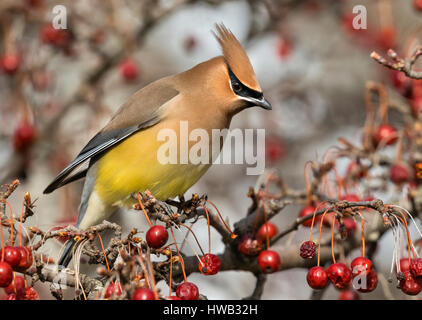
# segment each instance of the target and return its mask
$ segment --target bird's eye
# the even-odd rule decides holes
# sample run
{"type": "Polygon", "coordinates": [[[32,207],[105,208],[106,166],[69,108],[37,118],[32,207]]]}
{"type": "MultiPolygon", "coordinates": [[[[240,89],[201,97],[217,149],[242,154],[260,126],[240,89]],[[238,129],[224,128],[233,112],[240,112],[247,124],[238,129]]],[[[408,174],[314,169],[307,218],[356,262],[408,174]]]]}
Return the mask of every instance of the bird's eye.
{"type": "Polygon", "coordinates": [[[237,92],[241,91],[242,87],[241,86],[238,82],[232,82],[232,87],[233,91],[237,93],[237,92]]]}

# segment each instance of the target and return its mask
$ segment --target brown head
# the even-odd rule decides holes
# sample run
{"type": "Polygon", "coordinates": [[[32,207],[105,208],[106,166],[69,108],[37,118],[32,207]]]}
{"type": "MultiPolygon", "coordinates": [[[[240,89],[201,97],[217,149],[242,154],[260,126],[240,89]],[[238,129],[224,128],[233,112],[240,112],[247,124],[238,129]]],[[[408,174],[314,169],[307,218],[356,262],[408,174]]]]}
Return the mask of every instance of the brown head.
{"type": "Polygon", "coordinates": [[[184,78],[189,81],[190,92],[195,96],[200,95],[202,101],[212,102],[213,105],[225,112],[232,115],[248,107],[258,106],[271,111],[271,105],[264,97],[260,86],[256,78],[255,73],[248,57],[242,46],[233,34],[224,25],[218,24],[214,35],[221,47],[223,55],[212,59],[198,65],[184,73],[184,78]],[[194,92],[196,88],[199,92],[194,92]]]}

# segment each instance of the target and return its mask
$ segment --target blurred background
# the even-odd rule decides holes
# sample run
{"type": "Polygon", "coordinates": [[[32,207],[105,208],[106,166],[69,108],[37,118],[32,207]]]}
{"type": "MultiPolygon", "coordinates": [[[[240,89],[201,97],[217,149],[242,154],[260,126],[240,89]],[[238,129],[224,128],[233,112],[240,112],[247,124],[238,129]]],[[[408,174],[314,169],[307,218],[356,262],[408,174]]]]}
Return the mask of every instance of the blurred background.
{"type": "MultiPolygon", "coordinates": [[[[14,209],[19,210],[23,193],[28,190],[37,201],[36,215],[28,220],[28,224],[44,229],[67,225],[75,221],[83,182],[76,182],[45,196],[42,191],[61,169],[71,162],[91,137],[106,124],[110,117],[129,96],[142,87],[158,78],[185,70],[200,62],[221,54],[211,31],[216,23],[223,22],[244,45],[266,96],[273,106],[271,113],[252,108],[233,119],[232,128],[266,128],[266,168],[278,168],[289,187],[304,188],[303,170],[306,160],[320,160],[327,149],[342,135],[353,142],[359,141],[365,117],[363,98],[366,80],[381,81],[389,87],[393,98],[402,99],[394,90],[393,74],[370,59],[369,55],[374,50],[384,54],[388,48],[395,48],[400,55],[407,56],[421,39],[421,10],[413,0],[350,1],[346,0],[235,0],[231,1],[159,0],[70,0],[66,1],[30,0],[1,0],[0,8],[0,184],[7,183],[18,177],[23,184],[11,199],[14,209]],[[355,30],[352,25],[353,7],[359,3],[367,9],[367,29],[355,30]],[[66,10],[67,29],[57,30],[52,25],[55,5],[62,5],[66,10]]],[[[246,167],[239,165],[216,165],[188,193],[206,194],[233,223],[245,215],[250,202],[246,196],[249,186],[254,186],[258,177],[246,175],[246,167]]],[[[190,276],[209,299],[239,299],[252,292],[255,282],[253,275],[245,272],[222,272],[210,279],[197,274],[190,276]]],[[[312,290],[306,286],[306,270],[293,269],[269,276],[263,299],[308,299],[312,290]]],[[[137,214],[120,212],[112,218],[123,224],[127,230],[135,226],[146,232],[145,219],[137,214]]],[[[378,270],[389,270],[392,241],[387,233],[376,260],[378,270]]],[[[299,207],[289,207],[274,219],[280,229],[289,224],[297,217],[299,207]]],[[[364,296],[369,299],[385,298],[385,288],[380,284],[375,292],[364,296]]],[[[213,233],[213,251],[224,249],[217,233],[213,233]]],[[[323,298],[338,299],[338,293],[331,287],[323,298]]],[[[288,241],[301,241],[303,234],[300,230],[288,241]]],[[[50,243],[52,252],[57,252],[62,243],[50,243]]],[[[401,292],[392,290],[396,298],[405,298],[401,292]]],[[[195,225],[195,231],[206,227],[202,222],[195,225]]],[[[206,234],[198,233],[199,238],[206,243],[206,234]]],[[[42,298],[50,298],[49,294],[39,291],[42,298]]]]}

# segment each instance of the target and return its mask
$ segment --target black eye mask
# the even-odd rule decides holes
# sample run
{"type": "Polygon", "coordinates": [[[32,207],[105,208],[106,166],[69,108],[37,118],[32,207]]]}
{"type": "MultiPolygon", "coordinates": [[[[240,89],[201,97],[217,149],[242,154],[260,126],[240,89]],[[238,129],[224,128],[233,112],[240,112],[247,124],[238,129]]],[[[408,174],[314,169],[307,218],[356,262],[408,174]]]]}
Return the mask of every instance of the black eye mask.
{"type": "Polygon", "coordinates": [[[239,80],[235,75],[230,68],[231,67],[228,67],[228,71],[233,91],[236,95],[244,97],[248,97],[256,99],[262,99],[263,97],[263,93],[252,89],[246,86],[242,83],[239,80]]]}

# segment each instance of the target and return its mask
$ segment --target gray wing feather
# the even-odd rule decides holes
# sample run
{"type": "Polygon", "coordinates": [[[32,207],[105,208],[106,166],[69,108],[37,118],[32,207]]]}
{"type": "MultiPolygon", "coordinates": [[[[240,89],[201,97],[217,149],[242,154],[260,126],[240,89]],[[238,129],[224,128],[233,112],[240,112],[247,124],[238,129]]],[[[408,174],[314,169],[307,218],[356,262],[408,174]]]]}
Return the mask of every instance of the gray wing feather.
{"type": "MultiPolygon", "coordinates": [[[[142,124],[123,129],[118,129],[103,133],[102,131],[92,138],[75,159],[64,169],[56,177],[47,187],[42,193],[46,194],[50,193],[56,189],[67,183],[76,180],[71,177],[67,178],[76,168],[89,159],[93,159],[99,156],[105,151],[116,145],[135,133],[152,126],[159,121],[159,117],[156,116],[142,124]]],[[[86,174],[86,170],[84,170],[82,176],[81,173],[77,173],[78,178],[82,178],[86,174]]]]}

